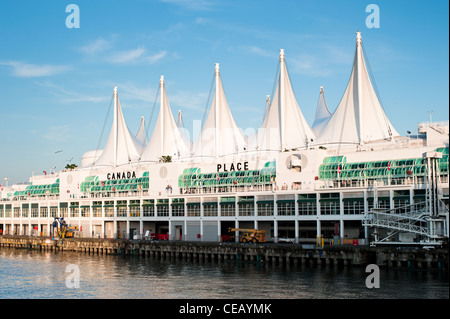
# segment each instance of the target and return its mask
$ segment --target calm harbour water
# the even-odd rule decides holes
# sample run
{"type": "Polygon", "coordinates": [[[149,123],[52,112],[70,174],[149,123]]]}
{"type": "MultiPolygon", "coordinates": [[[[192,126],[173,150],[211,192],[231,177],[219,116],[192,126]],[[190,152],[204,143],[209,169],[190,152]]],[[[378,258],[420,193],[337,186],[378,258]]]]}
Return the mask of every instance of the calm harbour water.
{"type": "Polygon", "coordinates": [[[314,299],[319,298],[370,299],[374,298],[391,299],[449,299],[448,273],[444,271],[385,269],[380,269],[380,288],[368,289],[364,283],[368,275],[362,267],[275,266],[258,263],[248,263],[228,261],[220,263],[176,261],[161,261],[156,259],[133,256],[90,255],[68,252],[42,252],[0,248],[0,299],[140,299],[144,298],[157,299],[220,299],[224,298],[245,299],[314,299]],[[65,281],[73,272],[66,272],[68,265],[76,265],[79,270],[79,288],[68,288],[65,281]]]}

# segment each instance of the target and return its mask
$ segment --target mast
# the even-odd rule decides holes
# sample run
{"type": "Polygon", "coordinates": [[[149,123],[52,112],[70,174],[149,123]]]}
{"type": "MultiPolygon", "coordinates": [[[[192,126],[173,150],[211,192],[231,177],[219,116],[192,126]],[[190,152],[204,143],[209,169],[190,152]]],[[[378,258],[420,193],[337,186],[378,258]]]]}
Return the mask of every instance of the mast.
{"type": "Polygon", "coordinates": [[[117,100],[117,85],[114,85],[114,94],[113,92],[114,98],[113,96],[114,104],[114,117],[113,121],[114,133],[114,155],[113,164],[115,168],[117,165],[117,154],[118,134],[118,122],[117,109],[118,105],[117,100]]]}
{"type": "Polygon", "coordinates": [[[219,82],[220,80],[219,63],[216,63],[215,66],[215,110],[214,114],[215,118],[215,157],[217,158],[219,155],[219,106],[220,108],[219,99],[219,91],[220,93],[219,87],[220,83],[219,82]]]}
{"type": "Polygon", "coordinates": [[[178,128],[182,128],[182,111],[180,110],[178,111],[177,124],[178,128]]]}
{"type": "Polygon", "coordinates": [[[285,96],[285,82],[284,84],[285,58],[284,49],[280,49],[280,53],[279,57],[280,61],[280,65],[279,86],[279,101],[278,105],[279,119],[280,141],[280,149],[282,152],[284,145],[285,141],[284,140],[284,118],[285,96]]]}
{"type": "Polygon", "coordinates": [[[266,95],[266,101],[264,114],[263,119],[263,124],[264,122],[264,121],[269,111],[270,107],[270,95],[266,95]]]}
{"type": "Polygon", "coordinates": [[[160,107],[161,121],[160,132],[161,150],[163,156],[164,154],[164,126],[165,128],[164,121],[164,76],[161,75],[160,78],[160,107]]]}
{"type": "Polygon", "coordinates": [[[362,69],[363,65],[362,60],[362,41],[361,34],[358,30],[356,33],[356,64],[357,72],[358,98],[357,102],[359,107],[356,107],[357,114],[356,114],[358,122],[357,129],[359,133],[359,144],[362,145],[363,143],[363,124],[362,126],[363,120],[363,103],[362,99],[363,91],[362,84],[363,80],[362,76],[362,69]]]}

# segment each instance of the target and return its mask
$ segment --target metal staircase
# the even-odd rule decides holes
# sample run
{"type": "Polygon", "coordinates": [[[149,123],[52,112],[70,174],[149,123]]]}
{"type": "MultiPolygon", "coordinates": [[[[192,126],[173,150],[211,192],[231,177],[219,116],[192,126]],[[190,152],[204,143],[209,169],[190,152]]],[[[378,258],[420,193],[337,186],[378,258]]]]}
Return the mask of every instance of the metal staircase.
{"type": "MultiPolygon", "coordinates": [[[[446,205],[439,194],[439,177],[437,163],[437,159],[442,158],[442,153],[428,152],[423,154],[424,159],[426,159],[427,176],[426,181],[427,187],[425,201],[392,209],[382,210],[375,208],[366,213],[362,222],[363,226],[371,227],[375,228],[374,234],[375,240],[370,244],[397,243],[392,241],[392,238],[399,233],[406,233],[415,234],[415,239],[408,242],[402,241],[403,244],[441,245],[449,240],[449,213],[448,202],[446,205]],[[380,240],[380,234],[377,228],[387,229],[387,234],[380,240]]],[[[377,197],[375,188],[375,199],[377,197]]]]}
{"type": "Polygon", "coordinates": [[[427,215],[424,209],[415,210],[413,204],[408,206],[405,206],[394,209],[379,211],[373,210],[368,213],[363,221],[363,226],[375,227],[379,227],[393,230],[409,232],[415,233],[421,235],[428,235],[427,224],[427,215]],[[411,210],[407,213],[400,213],[405,210],[411,210]]]}
{"type": "MultiPolygon", "coordinates": [[[[380,240],[378,232],[375,230],[375,240],[372,244],[383,243],[387,243],[393,237],[399,233],[404,232],[416,234],[418,238],[421,238],[421,242],[425,244],[441,244],[448,235],[446,231],[446,217],[444,213],[432,218],[426,206],[424,207],[425,202],[423,202],[387,210],[379,210],[373,209],[366,213],[365,217],[362,222],[363,226],[387,229],[389,234],[380,240]]],[[[442,207],[448,211],[448,209],[442,202],[442,207]]]]}

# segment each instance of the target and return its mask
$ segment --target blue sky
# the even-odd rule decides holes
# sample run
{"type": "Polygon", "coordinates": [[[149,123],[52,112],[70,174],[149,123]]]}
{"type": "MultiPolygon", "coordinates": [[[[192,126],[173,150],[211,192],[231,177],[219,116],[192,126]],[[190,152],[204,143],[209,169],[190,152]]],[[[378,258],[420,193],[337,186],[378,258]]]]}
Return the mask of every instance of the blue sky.
{"type": "Polygon", "coordinates": [[[8,176],[10,185],[15,182],[26,182],[33,172],[41,175],[42,171],[61,170],[69,162],[80,164],[81,155],[86,151],[103,147],[110,130],[111,118],[106,117],[111,100],[113,85],[117,84],[124,115],[131,132],[137,132],[141,116],[150,119],[161,74],[165,76],[167,94],[174,114],[182,110],[186,127],[191,131],[194,120],[201,120],[206,109],[215,63],[220,63],[222,80],[229,105],[237,124],[244,129],[258,127],[262,120],[266,95],[272,93],[280,48],[285,48],[287,66],[299,105],[308,122],[312,124],[320,86],[324,85],[328,107],[333,112],[344,92],[350,74],[354,51],[356,30],[361,31],[364,45],[384,108],[391,122],[400,134],[405,135],[407,130],[414,132],[419,122],[427,121],[431,110],[433,121],[449,120],[449,30],[448,1],[367,1],[345,0],[300,1],[138,0],[123,1],[49,0],[41,1],[1,0],[0,8],[0,185],[8,176]],[[66,28],[66,6],[72,3],[78,5],[80,12],[80,28],[66,28]],[[380,27],[368,29],[366,25],[366,5],[376,3],[380,11],[380,27]]]}

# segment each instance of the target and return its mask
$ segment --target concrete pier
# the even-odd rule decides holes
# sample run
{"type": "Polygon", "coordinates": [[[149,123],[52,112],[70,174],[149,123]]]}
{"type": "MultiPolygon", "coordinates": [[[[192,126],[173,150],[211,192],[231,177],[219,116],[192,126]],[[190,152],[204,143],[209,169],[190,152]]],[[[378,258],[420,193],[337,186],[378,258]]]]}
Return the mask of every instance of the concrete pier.
{"type": "Polygon", "coordinates": [[[306,265],[321,267],[340,266],[364,266],[368,264],[376,264],[382,267],[429,269],[448,269],[448,249],[442,249],[427,250],[418,248],[357,246],[305,247],[298,244],[250,244],[206,242],[164,241],[77,238],[64,239],[44,237],[16,236],[0,235],[0,248],[8,248],[29,249],[54,252],[71,251],[87,254],[106,255],[116,254],[131,255],[168,260],[183,260],[203,263],[231,261],[246,262],[257,262],[275,266],[306,265]]]}

